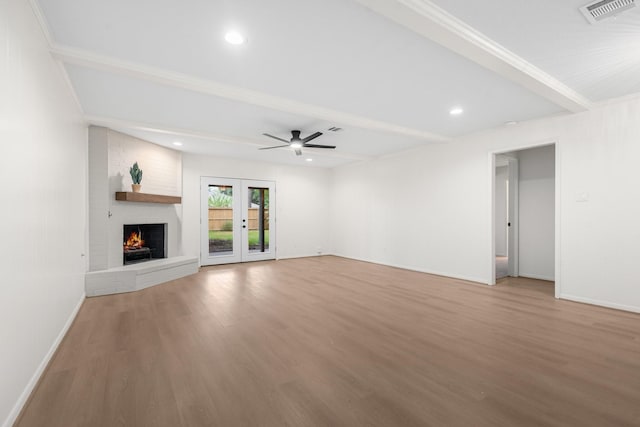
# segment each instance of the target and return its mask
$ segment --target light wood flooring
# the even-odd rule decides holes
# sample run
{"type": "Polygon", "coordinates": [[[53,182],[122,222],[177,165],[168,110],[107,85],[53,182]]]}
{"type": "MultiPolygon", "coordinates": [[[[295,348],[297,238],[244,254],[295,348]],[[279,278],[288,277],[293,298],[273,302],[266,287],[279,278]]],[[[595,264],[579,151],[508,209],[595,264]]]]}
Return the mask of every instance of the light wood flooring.
{"type": "Polygon", "coordinates": [[[553,299],[553,284],[529,279],[504,279],[492,287],[329,256],[204,268],[199,274],[134,293],[87,299],[75,321],[18,422],[18,426],[399,426],[640,426],[640,315],[553,299]]]}

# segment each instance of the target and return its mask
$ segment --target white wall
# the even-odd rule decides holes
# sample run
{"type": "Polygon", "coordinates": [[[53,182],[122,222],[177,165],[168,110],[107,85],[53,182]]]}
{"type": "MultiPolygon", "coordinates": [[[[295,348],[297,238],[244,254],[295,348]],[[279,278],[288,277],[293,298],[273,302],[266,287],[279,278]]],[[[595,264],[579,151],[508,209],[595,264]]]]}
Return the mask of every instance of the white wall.
{"type": "Polygon", "coordinates": [[[21,0],[3,0],[0,5],[0,140],[3,152],[0,158],[0,190],[3,202],[0,217],[0,269],[2,277],[0,287],[0,424],[8,426],[13,422],[51,352],[83,297],[85,268],[86,228],[87,175],[86,126],[82,123],[79,111],[59,67],[49,55],[45,39],[28,2],[21,0]]]}
{"type": "Polygon", "coordinates": [[[507,192],[508,170],[508,166],[496,167],[495,182],[495,250],[497,256],[507,256],[507,192]]]}
{"type": "Polygon", "coordinates": [[[640,213],[640,193],[637,189],[640,173],[637,163],[640,156],[640,99],[636,98],[601,107],[589,112],[534,121],[467,136],[450,143],[427,146],[410,152],[355,165],[348,165],[335,170],[334,205],[341,214],[333,216],[334,243],[336,254],[476,280],[488,284],[493,263],[490,254],[490,177],[493,171],[489,166],[490,152],[515,150],[543,142],[558,142],[558,176],[560,191],[558,195],[560,218],[560,267],[559,272],[561,297],[636,311],[640,311],[640,291],[637,285],[637,261],[640,257],[640,227],[636,226],[640,213]],[[589,201],[579,201],[585,193],[589,201]]]}
{"type": "Polygon", "coordinates": [[[488,155],[484,149],[464,144],[438,145],[355,165],[335,169],[334,204],[333,220],[334,244],[336,254],[349,257],[485,282],[488,257],[479,256],[488,249],[488,211],[490,194],[487,190],[488,155]]]}
{"type": "Polygon", "coordinates": [[[520,151],[517,154],[519,161],[519,276],[535,278],[546,280],[554,280],[555,244],[554,232],[555,226],[555,147],[551,145],[520,151]]]}
{"type": "Polygon", "coordinates": [[[200,256],[200,177],[205,176],[275,181],[277,234],[276,253],[278,258],[309,256],[332,252],[331,239],[329,231],[331,205],[331,174],[329,170],[311,167],[296,167],[198,155],[187,154],[183,155],[183,247],[184,255],[200,256]]]}
{"type": "Polygon", "coordinates": [[[134,162],[138,163],[143,172],[141,191],[145,193],[175,196],[181,196],[182,180],[182,153],[124,134],[101,127],[92,126],[89,130],[90,194],[90,270],[95,271],[122,266],[123,224],[136,224],[167,223],[167,257],[180,255],[182,206],[151,203],[124,202],[115,200],[115,191],[131,191],[131,180],[129,169],[134,162]]]}

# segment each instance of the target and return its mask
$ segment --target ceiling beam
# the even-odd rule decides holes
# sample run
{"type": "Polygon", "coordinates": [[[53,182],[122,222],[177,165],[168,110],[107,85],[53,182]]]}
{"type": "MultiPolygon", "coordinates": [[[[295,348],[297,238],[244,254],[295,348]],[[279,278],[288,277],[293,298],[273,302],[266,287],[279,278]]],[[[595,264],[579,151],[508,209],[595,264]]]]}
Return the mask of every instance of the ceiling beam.
{"type": "Polygon", "coordinates": [[[591,101],[576,91],[502,46],[428,0],[355,0],[372,11],[393,21],[504,77],[526,88],[532,92],[572,112],[579,112],[591,109],[593,105],[591,101]]]}
{"type": "MultiPolygon", "coordinates": [[[[84,119],[88,125],[100,126],[115,129],[127,129],[188,138],[192,138],[216,142],[245,145],[257,148],[262,148],[271,146],[274,144],[254,139],[186,129],[163,126],[152,124],[112,118],[102,116],[84,115],[84,119]]],[[[309,149],[314,153],[324,157],[345,159],[355,161],[361,161],[370,159],[370,156],[356,154],[338,151],[324,151],[309,149]]],[[[122,131],[126,134],[126,130],[122,131]]]]}
{"type": "Polygon", "coordinates": [[[451,138],[430,132],[398,125],[348,113],[251,90],[145,65],[122,60],[74,48],[55,45],[50,48],[53,57],[65,63],[77,65],[117,73],[152,82],[179,88],[284,112],[313,118],[345,126],[384,132],[410,137],[430,142],[447,142],[451,138]]]}

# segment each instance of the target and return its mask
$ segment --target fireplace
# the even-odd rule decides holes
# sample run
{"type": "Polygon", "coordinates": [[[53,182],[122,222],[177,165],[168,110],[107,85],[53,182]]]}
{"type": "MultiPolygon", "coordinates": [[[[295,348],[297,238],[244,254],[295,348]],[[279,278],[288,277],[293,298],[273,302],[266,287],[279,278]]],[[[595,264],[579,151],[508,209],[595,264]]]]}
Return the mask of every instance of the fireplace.
{"type": "Polygon", "coordinates": [[[166,232],[167,224],[125,224],[123,227],[123,265],[133,264],[167,257],[166,252],[166,232]]]}

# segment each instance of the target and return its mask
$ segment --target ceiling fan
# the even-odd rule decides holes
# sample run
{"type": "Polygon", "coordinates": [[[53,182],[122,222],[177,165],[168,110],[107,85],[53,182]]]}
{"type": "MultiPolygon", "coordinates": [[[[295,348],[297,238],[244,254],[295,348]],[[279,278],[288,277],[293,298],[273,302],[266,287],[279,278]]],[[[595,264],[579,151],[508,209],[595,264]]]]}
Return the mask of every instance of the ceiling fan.
{"type": "Polygon", "coordinates": [[[282,145],[276,146],[259,148],[263,150],[269,149],[289,147],[294,149],[295,152],[298,156],[302,154],[302,148],[312,148],[335,149],[336,146],[327,145],[309,144],[309,140],[310,141],[322,135],[322,132],[316,132],[304,138],[300,138],[300,130],[291,130],[292,138],[288,141],[285,139],[265,133],[263,135],[280,141],[285,143],[287,145],[282,145]]]}

